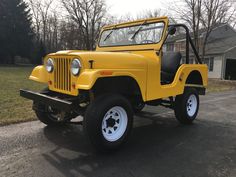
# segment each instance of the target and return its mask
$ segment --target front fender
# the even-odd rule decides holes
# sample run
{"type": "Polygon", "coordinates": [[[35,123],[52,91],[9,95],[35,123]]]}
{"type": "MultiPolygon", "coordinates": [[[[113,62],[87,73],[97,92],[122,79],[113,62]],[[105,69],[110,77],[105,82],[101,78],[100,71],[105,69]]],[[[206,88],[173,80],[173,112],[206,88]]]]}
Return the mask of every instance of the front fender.
{"type": "Polygon", "coordinates": [[[48,73],[43,65],[42,65],[35,67],[32,72],[30,76],[29,77],[30,80],[32,80],[43,83],[47,83],[48,81],[48,73]]]}
{"type": "MultiPolygon", "coordinates": [[[[75,90],[80,90],[78,89],[85,90],[89,90],[93,87],[96,82],[98,78],[107,77],[127,76],[131,77],[138,83],[143,99],[147,98],[146,97],[146,73],[144,70],[140,69],[133,69],[128,71],[127,69],[115,69],[111,70],[97,69],[84,69],[78,77],[72,76],[72,82],[75,83],[75,90]]],[[[30,79],[39,82],[43,83],[47,83],[50,77],[50,74],[48,73],[43,65],[41,65],[34,68],[29,78],[30,79]]],[[[78,93],[77,91],[74,95],[75,95],[79,94],[78,93]]]]}
{"type": "Polygon", "coordinates": [[[141,69],[133,69],[129,71],[127,71],[127,69],[122,70],[122,69],[105,70],[103,69],[87,69],[83,71],[78,78],[76,84],[76,88],[79,89],[87,90],[91,89],[94,85],[98,78],[108,77],[127,76],[132,77],[138,84],[140,88],[141,93],[143,98],[145,98],[146,92],[146,73],[141,69]]]}

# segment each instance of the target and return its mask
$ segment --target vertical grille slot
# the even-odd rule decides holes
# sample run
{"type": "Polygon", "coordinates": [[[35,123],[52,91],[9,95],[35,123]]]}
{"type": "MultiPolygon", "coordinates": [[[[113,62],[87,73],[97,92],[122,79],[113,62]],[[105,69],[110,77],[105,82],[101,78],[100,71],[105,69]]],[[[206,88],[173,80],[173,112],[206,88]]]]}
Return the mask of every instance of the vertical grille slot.
{"type": "Polygon", "coordinates": [[[54,68],[55,66],[54,73],[54,87],[59,90],[68,91],[70,92],[71,90],[71,78],[70,67],[71,59],[67,58],[55,58],[54,61],[54,68]]]}

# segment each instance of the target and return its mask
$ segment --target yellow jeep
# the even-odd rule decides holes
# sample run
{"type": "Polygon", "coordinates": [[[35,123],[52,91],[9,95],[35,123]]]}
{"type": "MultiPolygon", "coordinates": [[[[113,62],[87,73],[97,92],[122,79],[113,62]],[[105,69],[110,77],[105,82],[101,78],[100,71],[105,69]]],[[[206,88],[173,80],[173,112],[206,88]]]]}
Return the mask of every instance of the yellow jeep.
{"type": "Polygon", "coordinates": [[[95,51],[68,50],[49,54],[44,58],[44,64],[40,66],[35,67],[29,78],[37,82],[46,83],[48,88],[39,93],[34,92],[27,90],[20,90],[20,95],[26,98],[33,100],[33,108],[39,120],[48,125],[57,125],[66,123],[79,116],[83,117],[83,127],[91,142],[96,148],[100,150],[116,148],[126,141],[132,127],[133,117],[134,113],[141,111],[145,105],[149,105],[156,106],[161,105],[173,109],[177,119],[180,123],[189,124],[193,122],[197,115],[199,107],[199,94],[205,94],[205,88],[207,84],[208,67],[202,63],[189,34],[189,30],[185,25],[181,24],[170,25],[167,17],[160,17],[107,26],[102,29],[100,35],[97,46],[95,51]],[[168,36],[175,34],[177,28],[183,28],[186,33],[186,52],[184,61],[180,52],[163,52],[162,49],[168,36]],[[189,49],[190,45],[192,49],[190,53],[195,55],[195,64],[189,64],[189,49]]]}

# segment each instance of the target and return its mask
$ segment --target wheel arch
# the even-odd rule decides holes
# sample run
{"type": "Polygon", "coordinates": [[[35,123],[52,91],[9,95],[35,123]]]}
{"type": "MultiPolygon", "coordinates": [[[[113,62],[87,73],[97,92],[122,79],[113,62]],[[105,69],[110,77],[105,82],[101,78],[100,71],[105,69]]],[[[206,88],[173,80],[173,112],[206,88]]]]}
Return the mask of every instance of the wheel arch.
{"type": "Polygon", "coordinates": [[[195,71],[191,71],[188,76],[186,80],[186,84],[190,84],[203,85],[203,81],[201,73],[197,70],[193,70],[195,71]]]}
{"type": "Polygon", "coordinates": [[[98,95],[102,93],[118,93],[127,97],[133,97],[133,96],[139,99],[142,99],[139,101],[143,101],[144,99],[140,88],[138,83],[133,77],[129,76],[115,76],[113,77],[103,77],[97,78],[91,89],[94,93],[96,95],[98,95]]]}
{"type": "Polygon", "coordinates": [[[205,95],[205,87],[203,85],[203,79],[202,74],[197,70],[193,70],[195,71],[191,71],[188,76],[185,83],[185,87],[192,87],[198,90],[198,93],[202,95],[205,95]]]}

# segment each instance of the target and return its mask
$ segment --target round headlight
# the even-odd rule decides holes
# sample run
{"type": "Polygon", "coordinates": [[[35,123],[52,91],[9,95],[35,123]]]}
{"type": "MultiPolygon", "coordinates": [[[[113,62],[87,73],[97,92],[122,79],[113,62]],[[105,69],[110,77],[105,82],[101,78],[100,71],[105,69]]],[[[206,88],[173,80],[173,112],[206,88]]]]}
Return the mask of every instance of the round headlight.
{"type": "Polygon", "coordinates": [[[46,62],[46,69],[50,74],[52,72],[54,68],[54,64],[53,59],[49,58],[46,62]]]}
{"type": "Polygon", "coordinates": [[[81,63],[79,59],[74,59],[71,64],[71,70],[72,74],[76,76],[77,75],[79,74],[81,66],[81,63]]]}

